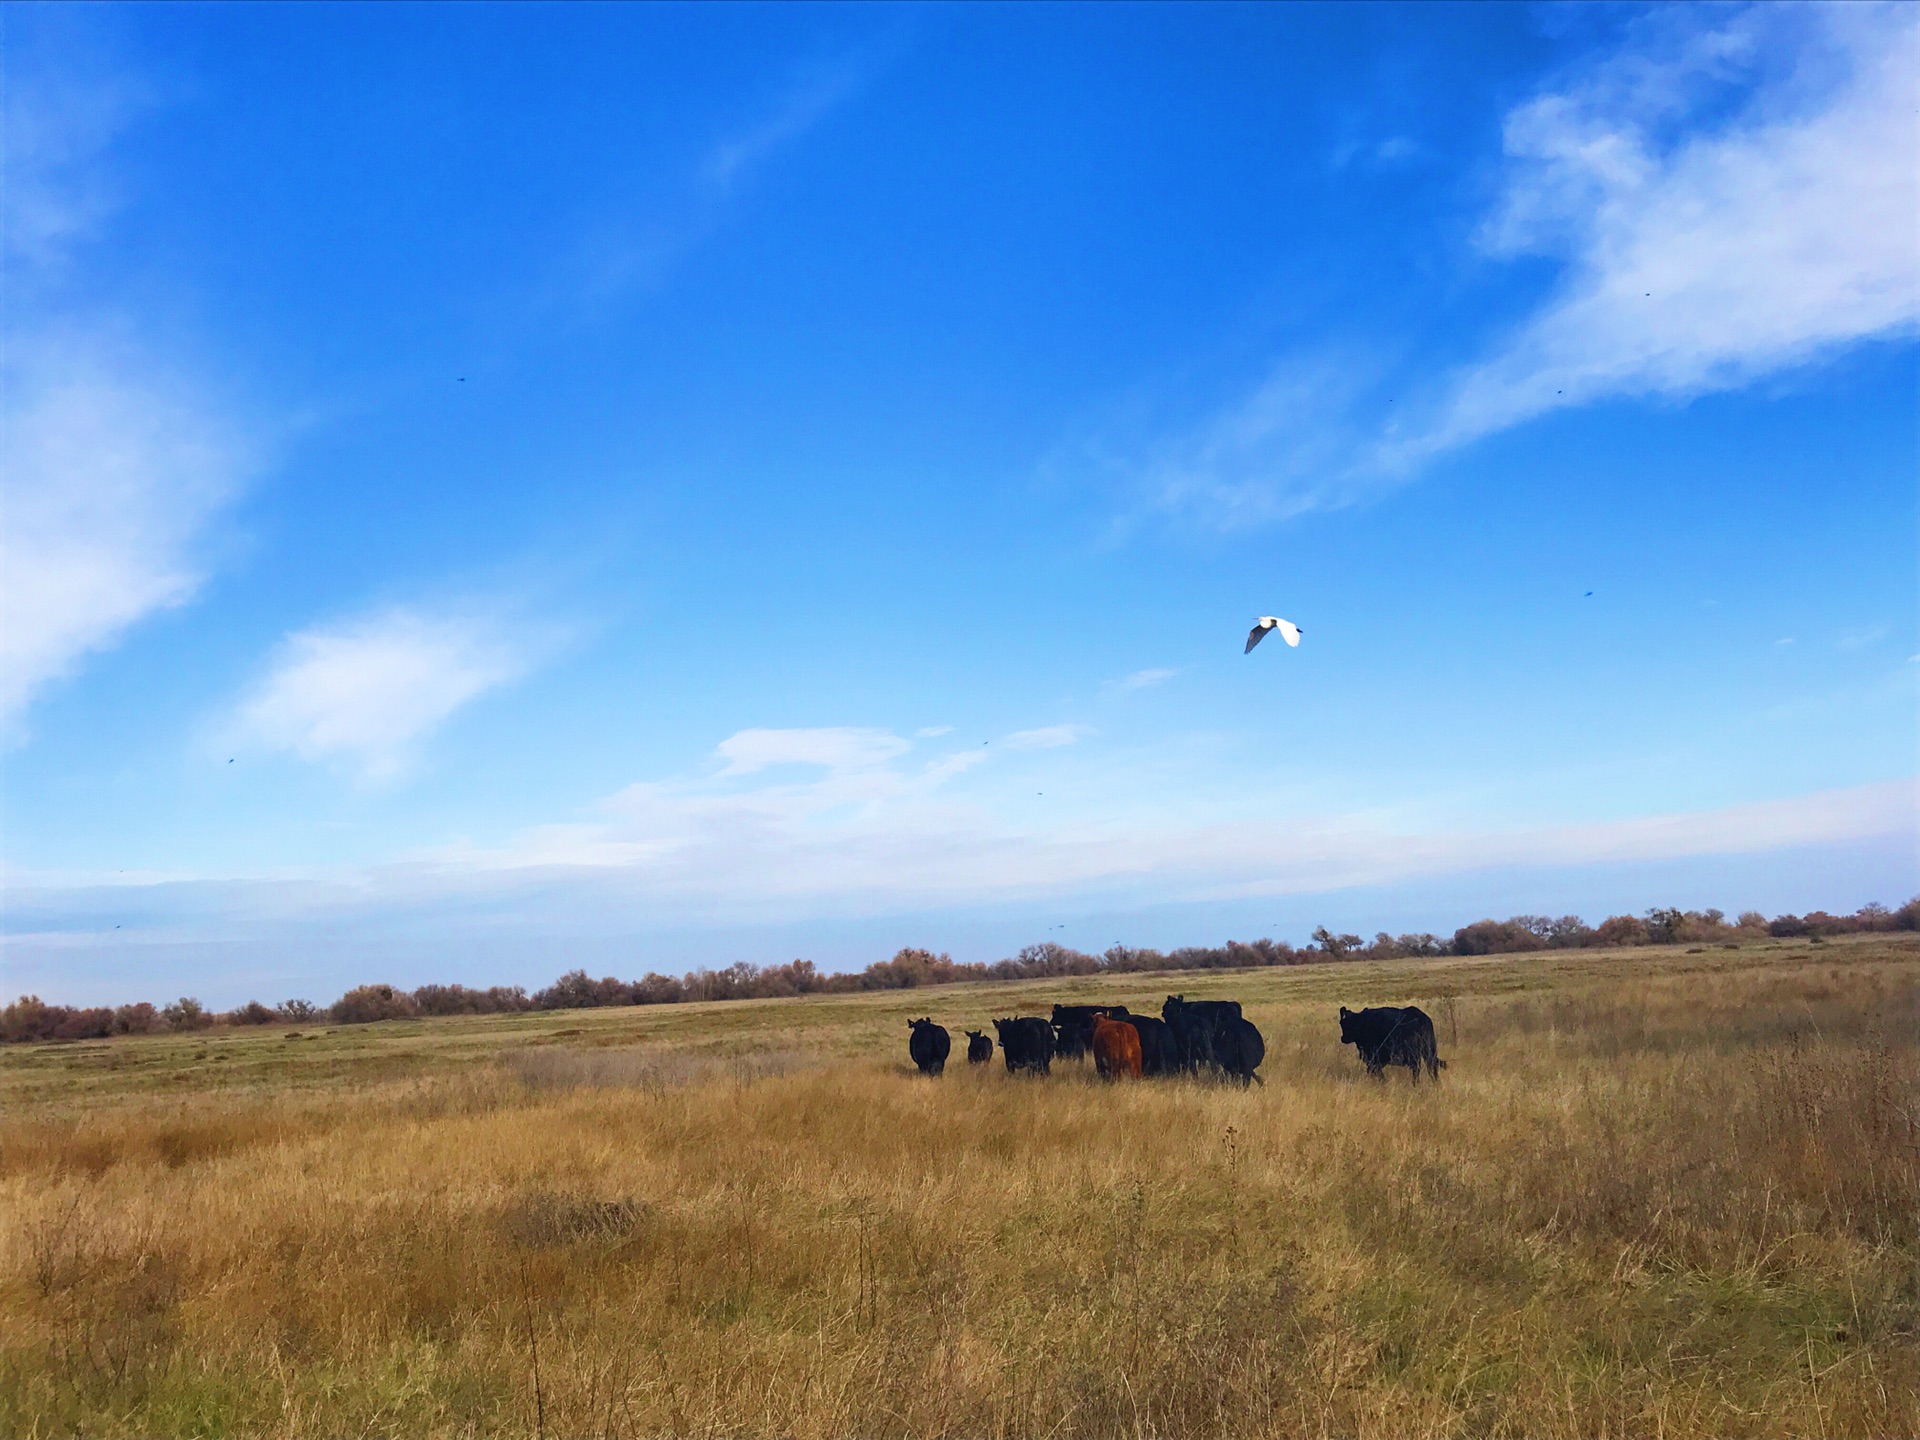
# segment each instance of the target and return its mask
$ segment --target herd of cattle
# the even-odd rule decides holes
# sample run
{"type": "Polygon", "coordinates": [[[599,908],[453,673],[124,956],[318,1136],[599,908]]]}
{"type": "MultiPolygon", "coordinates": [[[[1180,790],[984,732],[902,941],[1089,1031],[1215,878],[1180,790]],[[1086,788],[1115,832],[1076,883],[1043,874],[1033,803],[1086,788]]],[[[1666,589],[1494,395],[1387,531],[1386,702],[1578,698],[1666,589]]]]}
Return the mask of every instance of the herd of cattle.
{"type": "MultiPolygon", "coordinates": [[[[992,1020],[1008,1073],[1050,1073],[1053,1059],[1093,1056],[1098,1073],[1105,1079],[1204,1073],[1230,1077],[1244,1086],[1261,1079],[1256,1072],[1265,1055],[1264,1038],[1236,1001],[1188,1001],[1177,995],[1167,997],[1159,1017],[1131,1013],[1124,1005],[1053,1005],[1051,1019],[1033,1015],[992,1020]]],[[[1389,1066],[1406,1066],[1417,1085],[1422,1067],[1437,1081],[1440,1068],[1432,1020],[1417,1007],[1376,1007],[1355,1011],[1340,1007],[1341,1043],[1354,1045],[1370,1074],[1378,1076],[1389,1066]]],[[[951,1051],[950,1032],[927,1017],[909,1021],[909,1056],[923,1075],[940,1076],[951,1051]]],[[[968,1063],[987,1064],[993,1056],[996,1041],[983,1031],[966,1031],[968,1063]]]]}

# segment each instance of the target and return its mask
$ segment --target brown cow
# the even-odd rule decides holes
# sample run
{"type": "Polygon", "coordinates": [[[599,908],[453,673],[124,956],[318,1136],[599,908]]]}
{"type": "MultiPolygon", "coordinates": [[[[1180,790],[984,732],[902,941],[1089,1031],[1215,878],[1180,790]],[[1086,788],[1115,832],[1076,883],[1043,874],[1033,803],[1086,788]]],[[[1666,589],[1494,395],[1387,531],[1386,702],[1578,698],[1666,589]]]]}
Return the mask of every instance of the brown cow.
{"type": "Polygon", "coordinates": [[[1140,1078],[1142,1074],[1142,1056],[1138,1031],[1129,1023],[1101,1016],[1096,1019],[1093,1034],[1093,1050],[1098,1072],[1103,1079],[1114,1079],[1122,1077],[1140,1078]]]}

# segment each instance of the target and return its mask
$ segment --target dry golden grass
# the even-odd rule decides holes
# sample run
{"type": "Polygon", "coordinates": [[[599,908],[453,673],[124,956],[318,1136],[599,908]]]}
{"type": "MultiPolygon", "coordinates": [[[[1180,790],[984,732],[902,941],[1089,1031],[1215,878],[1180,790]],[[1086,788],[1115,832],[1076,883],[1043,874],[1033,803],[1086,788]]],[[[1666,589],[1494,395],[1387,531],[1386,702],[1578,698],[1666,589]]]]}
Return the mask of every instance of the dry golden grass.
{"type": "Polygon", "coordinates": [[[22,1048],[0,1060],[0,1431],[14,1435],[1414,1436],[1909,1435],[1920,1433],[1916,1210],[1920,1186],[1920,949],[1900,937],[1828,944],[1333,967],[388,1025],[289,1041],[279,1032],[22,1048]],[[1168,1083],[1104,1086],[1075,1066],[1041,1082],[954,1066],[932,1083],[906,1073],[904,1016],[929,1012],[952,1026],[1095,993],[1156,1003],[1167,990],[1241,997],[1270,1040],[1263,1089],[1168,1083]],[[1449,1069],[1440,1087],[1370,1082],[1336,1040],[1335,1004],[1416,1001],[1433,1013],[1449,1069]]]}

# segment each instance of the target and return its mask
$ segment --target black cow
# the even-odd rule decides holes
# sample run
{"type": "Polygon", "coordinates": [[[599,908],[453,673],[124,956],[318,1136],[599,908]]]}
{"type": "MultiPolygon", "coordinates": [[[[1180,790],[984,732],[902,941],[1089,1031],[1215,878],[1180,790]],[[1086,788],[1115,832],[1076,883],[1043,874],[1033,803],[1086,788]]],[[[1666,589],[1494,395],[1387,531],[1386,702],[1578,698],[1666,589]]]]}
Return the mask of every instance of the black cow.
{"type": "Polygon", "coordinates": [[[922,1074],[932,1076],[941,1075],[951,1048],[949,1032],[927,1018],[908,1021],[911,1031],[909,1044],[910,1056],[922,1074]]]}
{"type": "Polygon", "coordinates": [[[1236,1001],[1186,1001],[1182,995],[1167,996],[1162,1013],[1172,1032],[1178,1055],[1178,1066],[1190,1073],[1197,1073],[1201,1067],[1215,1067],[1221,1063],[1215,1052],[1215,1040],[1229,1021],[1242,1019],[1240,1003],[1236,1001]]]}
{"type": "Polygon", "coordinates": [[[971,1064],[981,1064],[991,1062],[995,1042],[980,1031],[966,1031],[968,1038],[967,1060],[971,1064]]]}
{"type": "Polygon", "coordinates": [[[1353,1011],[1342,1005],[1339,1014],[1342,1043],[1355,1045],[1370,1075],[1380,1076],[1387,1065],[1400,1065],[1408,1068],[1417,1086],[1422,1063],[1435,1081],[1446,1063],[1438,1058],[1434,1028],[1430,1017],[1417,1007],[1376,1007],[1353,1011]]]}
{"type": "Polygon", "coordinates": [[[1095,1021],[1101,1016],[1116,1019],[1130,1019],[1126,1006],[1064,1005],[1055,1004],[1052,1011],[1052,1023],[1056,1036],[1056,1054],[1062,1058],[1077,1058],[1091,1052],[1095,1021]]]}
{"type": "Polygon", "coordinates": [[[1180,1067],[1179,1051],[1170,1026],[1163,1020],[1152,1016],[1128,1015],[1127,1020],[1139,1034],[1141,1047],[1143,1075],[1150,1076],[1175,1073],[1180,1067]]]}
{"type": "Polygon", "coordinates": [[[1242,1017],[1227,1017],[1215,1030],[1212,1038],[1214,1062],[1227,1074],[1238,1080],[1243,1087],[1254,1081],[1264,1084],[1256,1072],[1264,1057],[1265,1049],[1263,1037],[1255,1025],[1242,1017]]]}
{"type": "Polygon", "coordinates": [[[1054,1051],[1054,1031],[1048,1020],[1038,1017],[1020,1017],[993,1020],[1009,1074],[1028,1069],[1049,1075],[1054,1051]]]}

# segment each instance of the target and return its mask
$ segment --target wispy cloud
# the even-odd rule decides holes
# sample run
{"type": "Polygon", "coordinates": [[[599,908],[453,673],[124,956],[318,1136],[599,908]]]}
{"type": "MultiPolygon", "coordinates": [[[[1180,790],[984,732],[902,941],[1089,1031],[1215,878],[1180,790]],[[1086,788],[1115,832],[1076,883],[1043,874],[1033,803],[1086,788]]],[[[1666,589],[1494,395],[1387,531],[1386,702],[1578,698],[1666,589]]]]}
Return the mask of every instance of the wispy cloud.
{"type": "Polygon", "coordinates": [[[905,755],[886,764],[825,768],[797,780],[772,774],[752,787],[718,774],[631,786],[579,821],[536,827],[500,845],[444,847],[398,863],[307,875],[170,882],[163,886],[37,884],[30,876],[10,877],[8,927],[13,935],[73,932],[90,913],[128,913],[127,891],[151,892],[154,913],[177,913],[179,933],[256,933],[262,923],[356,923],[430,916],[436,934],[506,924],[546,936],[560,929],[632,928],[637,907],[651,925],[744,924],[1065,901],[1177,904],[1261,896],[1306,895],[1507,868],[1613,865],[1868,843],[1910,848],[1920,836],[1920,793],[1911,779],[1742,805],[1590,823],[1488,829],[1468,821],[1417,831],[1398,828],[1378,814],[1302,813],[1279,819],[1043,820],[1028,810],[1016,821],[992,803],[990,782],[959,787],[905,755]]]}
{"type": "MultiPolygon", "coordinates": [[[[1071,902],[1103,905],[1174,904],[1326,892],[1507,868],[1587,866],[1745,855],[1824,845],[1875,845],[1910,856],[1920,835],[1920,793],[1912,779],[1719,808],[1580,823],[1499,825],[1458,809],[1444,818],[1427,806],[1342,811],[1282,796],[1252,813],[1236,792],[1168,811],[1161,796],[1106,785],[1093,803],[1038,809],[1027,799],[1029,755],[993,773],[1004,746],[924,747],[874,727],[744,731],[724,739],[693,773],[629,785],[578,815],[488,843],[444,845],[380,864],[294,873],[254,872],[218,877],[8,876],[7,934],[81,945],[103,916],[140,915],[149,941],[280,934],[324,922],[342,934],[539,935],[775,923],[1071,902]]],[[[321,754],[389,754],[398,737],[341,726],[321,754]]],[[[295,738],[315,735],[311,707],[293,706],[295,738]]],[[[458,663],[387,669],[397,691],[416,669],[459,669],[458,663]]],[[[1097,771],[1111,771],[1114,756],[1094,756],[1097,771]]]]}
{"type": "Polygon", "coordinates": [[[912,748],[908,742],[884,730],[847,727],[803,729],[748,729],[731,736],[717,747],[715,755],[725,763],[719,774],[726,776],[748,775],[779,765],[817,766],[838,773],[880,768],[912,748]]]}
{"type": "Polygon", "coordinates": [[[1179,671],[1174,668],[1146,668],[1134,672],[1112,683],[1110,688],[1123,692],[1134,691],[1158,686],[1178,675],[1179,671]]]}
{"type": "Polygon", "coordinates": [[[540,304],[591,302],[596,309],[620,293],[661,284],[677,265],[724,224],[735,203],[780,156],[798,146],[815,127],[856,92],[874,65],[871,57],[846,56],[801,70],[763,107],[761,115],[736,127],[693,155],[673,208],[637,219],[632,205],[624,203],[583,229],[574,247],[563,258],[560,275],[541,294],[540,304]]]}
{"type": "Polygon", "coordinates": [[[1436,455],[1551,412],[1619,397],[1682,401],[1826,358],[1853,344],[1920,330],[1920,149],[1914,134],[1914,76],[1920,72],[1920,10],[1911,5],[1676,7],[1647,14],[1615,49],[1591,57],[1506,116],[1501,196],[1478,232],[1482,251],[1496,261],[1543,255],[1561,263],[1560,279],[1537,309],[1482,354],[1436,379],[1397,376],[1389,348],[1349,343],[1288,355],[1250,392],[1157,447],[1135,469],[1149,504],[1227,526],[1266,522],[1348,504],[1408,479],[1436,455]]]}
{"type": "Polygon", "coordinates": [[[793,84],[765,117],[715,145],[707,160],[704,172],[708,181],[723,191],[732,188],[772,155],[794,143],[854,90],[862,76],[858,65],[845,61],[809,72],[793,84]]]}
{"type": "Polygon", "coordinates": [[[109,647],[145,616],[191,599],[205,576],[201,542],[209,523],[237,493],[247,468],[246,446],[185,384],[169,390],[142,374],[145,367],[125,351],[78,339],[61,343],[37,337],[15,344],[5,414],[5,478],[0,487],[6,520],[0,535],[0,602],[6,621],[0,632],[0,721],[12,725],[47,685],[74,672],[88,653],[109,647]]]}
{"type": "Polygon", "coordinates": [[[1077,724],[1063,724],[1019,731],[1008,735],[1003,743],[1006,749],[1021,750],[1054,749],[1073,745],[1093,733],[1090,727],[1077,724]]]}
{"type": "Polygon", "coordinates": [[[0,509],[0,727],[13,732],[32,703],[49,685],[76,672],[88,654],[110,648],[144,617],[190,600],[205,579],[207,529],[241,490],[253,464],[252,446],[206,385],[191,378],[154,343],[136,337],[127,321],[84,300],[88,247],[104,238],[116,205],[106,148],[138,108],[127,85],[106,78],[53,80],[22,63],[6,88],[7,175],[0,225],[10,296],[7,346],[0,367],[0,509]]]}
{"type": "Polygon", "coordinates": [[[1850,651],[1867,648],[1885,638],[1890,632],[1890,627],[1885,623],[1877,623],[1843,631],[1835,637],[1835,644],[1840,649],[1850,651]]]}
{"type": "Polygon", "coordinates": [[[929,904],[987,905],[1037,895],[1091,895],[1148,886],[1162,901],[1309,893],[1499,867],[1606,864],[1736,854],[1891,837],[1920,838],[1920,795],[1911,779],[1724,808],[1595,823],[1492,830],[1464,826],[1416,833],[1396,831],[1371,816],[1328,814],[1287,820],[1175,824],[1013,823],[981,798],[942,795],[916,783],[916,773],[898,764],[857,774],[830,771],[803,783],[732,794],[695,782],[634,787],[609,801],[604,819],[531,832],[504,849],[440,852],[431,862],[445,884],[485,873],[505,885],[514,872],[573,871],[628,898],[643,896],[692,916],[712,913],[778,915],[899,911],[929,904]]]}
{"type": "Polygon", "coordinates": [[[1569,269],[1555,296],[1498,353],[1465,373],[1427,446],[1454,445],[1554,409],[1618,395],[1681,398],[1732,387],[1877,335],[1911,332],[1920,321],[1920,150],[1914,130],[1915,75],[1920,74],[1920,12],[1902,4],[1654,13],[1628,46],[1567,85],[1522,105],[1506,121],[1509,184],[1483,239],[1493,253],[1562,255],[1569,269]]]}
{"type": "Polygon", "coordinates": [[[343,763],[369,782],[390,779],[405,770],[419,742],[469,702],[521,674],[529,660],[527,649],[486,618],[395,609],[339,625],[308,630],[287,637],[265,678],[240,707],[233,726],[237,740],[267,749],[289,752],[305,760],[343,763]]]}

